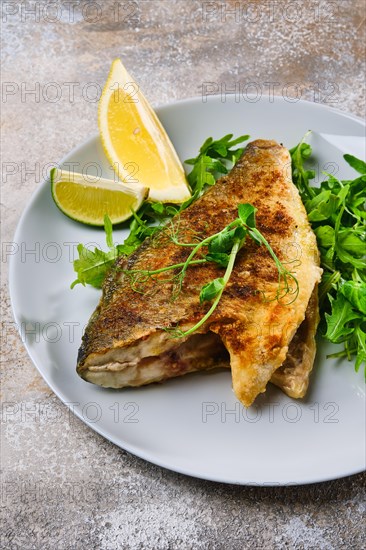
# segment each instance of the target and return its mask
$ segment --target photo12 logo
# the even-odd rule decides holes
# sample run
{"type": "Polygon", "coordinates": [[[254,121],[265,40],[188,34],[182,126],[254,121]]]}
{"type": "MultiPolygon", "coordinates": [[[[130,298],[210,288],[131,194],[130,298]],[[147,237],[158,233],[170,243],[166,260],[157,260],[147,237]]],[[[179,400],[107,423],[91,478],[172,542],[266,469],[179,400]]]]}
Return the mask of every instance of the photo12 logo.
{"type": "Polygon", "coordinates": [[[302,2],[295,0],[267,0],[263,2],[253,1],[249,0],[245,1],[210,1],[208,0],[201,3],[199,10],[202,21],[211,23],[216,21],[222,23],[231,22],[235,22],[239,24],[273,23],[277,23],[282,21],[289,24],[296,25],[322,22],[330,24],[338,19],[339,7],[339,2],[321,0],[319,1],[311,0],[307,2],[302,2]]]}
{"type": "MultiPolygon", "coordinates": [[[[96,103],[100,100],[103,89],[99,82],[82,82],[74,81],[60,82],[52,81],[48,82],[30,81],[2,81],[1,86],[1,99],[2,103],[7,103],[19,101],[22,103],[39,103],[44,102],[53,104],[62,101],[72,104],[81,99],[88,103],[96,103]]],[[[138,84],[133,81],[121,85],[119,82],[115,82],[106,89],[113,91],[112,95],[114,103],[139,103],[139,94],[140,88],[138,84]]]]}
{"type": "MultiPolygon", "coordinates": [[[[108,482],[104,479],[95,482],[86,480],[76,481],[67,477],[62,481],[52,480],[51,475],[49,480],[37,479],[37,476],[32,476],[31,481],[27,481],[9,476],[0,483],[0,496],[1,506],[6,507],[23,504],[34,506],[36,502],[41,506],[48,505],[59,506],[60,502],[79,505],[83,504],[101,506],[101,505],[110,506],[123,505],[126,499],[126,494],[129,477],[122,472],[118,477],[118,481],[108,482]]],[[[5,543],[6,537],[9,536],[8,545],[1,547],[8,550],[23,550],[29,547],[29,537],[26,541],[17,533],[15,544],[11,533],[5,533],[1,540],[5,543]]],[[[43,547],[39,532],[32,531],[32,538],[33,548],[36,541],[37,548],[43,547]]]]}
{"type": "MultiPolygon", "coordinates": [[[[64,161],[61,166],[55,162],[49,162],[43,163],[37,162],[31,163],[24,161],[18,161],[11,160],[2,162],[1,167],[1,182],[4,184],[10,183],[15,186],[26,185],[29,183],[40,183],[51,178],[51,171],[55,168],[63,171],[63,175],[69,177],[68,181],[73,182],[80,183],[79,178],[87,185],[91,183],[95,184],[102,180],[104,175],[102,166],[98,162],[92,161],[83,164],[75,161],[64,161]]],[[[138,177],[140,170],[139,164],[133,161],[129,161],[123,164],[116,161],[108,167],[108,179],[116,183],[120,182],[117,174],[123,171],[125,175],[124,182],[128,184],[140,183],[138,177]]]]}
{"type": "Polygon", "coordinates": [[[270,402],[265,405],[258,405],[254,404],[248,409],[238,402],[230,404],[226,402],[203,402],[201,408],[201,420],[204,424],[211,423],[220,423],[224,424],[231,423],[247,423],[252,424],[260,422],[268,423],[283,422],[294,424],[301,422],[326,423],[328,424],[339,423],[339,405],[334,402],[329,402],[322,404],[315,402],[304,406],[294,402],[287,402],[283,404],[279,402],[270,402]]]}
{"type": "Polygon", "coordinates": [[[298,82],[293,82],[283,83],[272,81],[259,82],[255,81],[243,82],[239,81],[227,82],[206,81],[200,87],[202,102],[206,104],[209,96],[214,95],[219,96],[222,103],[226,103],[232,97],[236,103],[244,102],[251,103],[256,103],[263,99],[267,99],[269,103],[273,103],[276,97],[282,97],[287,103],[296,103],[303,99],[311,100],[316,103],[333,104],[341,103],[340,90],[339,85],[335,82],[315,82],[305,85],[298,82]]]}
{"type": "Polygon", "coordinates": [[[29,22],[54,24],[59,22],[72,24],[82,22],[93,24],[110,21],[116,23],[135,24],[139,23],[141,12],[139,2],[131,0],[111,2],[100,2],[83,0],[57,1],[32,1],[26,0],[19,2],[4,0],[1,5],[2,19],[2,23],[17,22],[25,23],[29,22]]]}
{"type": "Polygon", "coordinates": [[[83,403],[77,402],[65,402],[65,406],[59,402],[57,398],[53,397],[45,402],[37,400],[16,402],[4,401],[1,405],[0,413],[1,424],[6,425],[21,424],[66,424],[73,426],[77,421],[76,414],[85,422],[89,424],[96,424],[103,420],[117,424],[137,424],[141,421],[140,414],[140,408],[138,403],[134,401],[115,401],[108,404],[107,402],[99,403],[95,401],[83,403]]]}

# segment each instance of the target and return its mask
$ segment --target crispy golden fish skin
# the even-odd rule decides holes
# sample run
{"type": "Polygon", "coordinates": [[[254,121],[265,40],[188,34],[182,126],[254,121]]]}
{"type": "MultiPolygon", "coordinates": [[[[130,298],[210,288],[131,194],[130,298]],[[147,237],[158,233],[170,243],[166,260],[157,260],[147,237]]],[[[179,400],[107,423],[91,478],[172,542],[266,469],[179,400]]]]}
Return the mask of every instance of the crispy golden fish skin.
{"type": "Polygon", "coordinates": [[[310,298],[306,311],[304,320],[300,325],[289,345],[288,353],[284,362],[273,374],[271,378],[271,382],[279,387],[289,396],[295,398],[300,398],[304,397],[308,388],[310,376],[314,363],[316,352],[316,333],[318,324],[320,319],[319,315],[318,298],[318,290],[316,285],[310,298]]]}
{"type": "Polygon", "coordinates": [[[77,371],[86,380],[107,387],[136,386],[215,366],[212,357],[219,352],[218,363],[226,361],[229,352],[234,392],[245,406],[249,406],[258,394],[264,391],[273,373],[284,363],[290,342],[304,319],[310,297],[321,276],[316,241],[297,190],[291,181],[291,163],[288,151],[274,141],[258,140],[249,144],[230,174],[222,178],[203,196],[174,219],[168,227],[146,241],[128,258],[120,258],[104,283],[102,298],[87,327],[79,353],[77,371]],[[264,246],[259,246],[248,238],[237,257],[231,278],[214,313],[194,336],[175,339],[165,329],[178,326],[185,330],[195,325],[210,307],[210,303],[199,304],[199,293],[204,284],[223,274],[223,269],[212,263],[189,267],[179,295],[172,299],[175,284],[164,274],[146,280],[138,293],[125,270],[155,270],[184,261],[191,250],[172,243],[171,232],[176,232],[181,242],[191,242],[195,237],[204,238],[221,230],[237,217],[239,203],[252,203],[257,209],[257,226],[282,262],[293,262],[287,264],[299,282],[299,295],[293,303],[286,305],[274,299],[278,286],[277,268],[264,246]],[[222,343],[228,351],[221,354],[222,343]]]}

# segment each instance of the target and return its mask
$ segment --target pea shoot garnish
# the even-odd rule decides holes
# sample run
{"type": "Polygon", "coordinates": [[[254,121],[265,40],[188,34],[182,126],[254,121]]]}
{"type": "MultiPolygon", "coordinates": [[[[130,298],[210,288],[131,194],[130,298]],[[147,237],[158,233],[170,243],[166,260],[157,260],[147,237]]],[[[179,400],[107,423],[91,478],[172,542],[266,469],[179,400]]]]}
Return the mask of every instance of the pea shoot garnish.
{"type": "MultiPolygon", "coordinates": [[[[192,327],[185,331],[177,327],[167,329],[173,336],[184,337],[196,332],[212,315],[219,303],[232,274],[236,259],[248,236],[254,240],[258,245],[264,245],[272,258],[278,270],[278,288],[274,298],[283,304],[286,296],[290,297],[286,304],[290,304],[297,298],[299,290],[298,282],[292,273],[288,271],[277,257],[269,243],[256,227],[255,214],[257,210],[253,205],[247,203],[238,205],[238,217],[222,230],[195,243],[181,243],[174,237],[175,244],[179,246],[188,246],[192,249],[185,262],[176,264],[155,270],[124,270],[125,275],[131,277],[131,287],[138,292],[144,292],[143,287],[145,282],[149,279],[166,272],[175,271],[174,277],[166,279],[155,279],[159,282],[170,282],[175,281],[178,292],[172,293],[175,299],[181,290],[188,268],[210,262],[225,270],[222,276],[209,281],[201,288],[199,296],[200,303],[207,302],[212,302],[211,306],[203,317],[192,327]],[[205,246],[207,253],[202,256],[202,250],[205,246]]],[[[269,300],[263,291],[263,299],[269,300]]]]}

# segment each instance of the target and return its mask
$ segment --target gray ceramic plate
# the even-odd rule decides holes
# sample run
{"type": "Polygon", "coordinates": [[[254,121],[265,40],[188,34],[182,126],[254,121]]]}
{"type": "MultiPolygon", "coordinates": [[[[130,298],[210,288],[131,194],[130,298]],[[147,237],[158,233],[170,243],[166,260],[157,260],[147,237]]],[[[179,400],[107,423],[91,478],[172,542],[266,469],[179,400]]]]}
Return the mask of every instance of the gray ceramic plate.
{"type": "MultiPolygon", "coordinates": [[[[257,399],[256,404],[247,411],[238,403],[232,391],[229,371],[190,375],[160,385],[116,391],[99,388],[80,380],[75,371],[76,357],[83,329],[98,301],[100,293],[96,290],[79,286],[72,290],[68,287],[73,279],[72,256],[78,242],[104,245],[103,231],[78,224],[64,216],[53,203],[48,180],[38,189],[20,220],[15,237],[19,252],[11,257],[10,288],[14,315],[31,358],[48,385],[85,423],[117,445],[151,462],[185,474],[228,483],[269,485],[300,484],[332,479],[362,471],[365,463],[365,400],[363,375],[354,373],[353,364],[326,359],[327,346],[320,342],[309,394],[304,401],[292,400],[273,387],[257,399]],[[26,250],[36,250],[36,254],[26,254],[26,250]]],[[[238,135],[248,133],[253,138],[274,138],[289,147],[295,146],[309,128],[317,132],[347,136],[364,136],[364,123],[354,117],[319,104],[304,102],[290,103],[280,98],[236,102],[234,97],[211,96],[205,102],[197,98],[161,107],[157,111],[174,144],[181,159],[192,157],[207,136],[220,137],[227,133],[238,135]]],[[[61,164],[73,161],[77,171],[87,168],[90,174],[96,174],[94,163],[99,165],[104,176],[113,177],[97,137],[93,137],[68,155],[61,164]]],[[[338,149],[316,134],[312,137],[315,149],[314,161],[320,170],[331,166],[343,177],[351,176],[338,149]]],[[[123,229],[114,233],[117,241],[124,239],[123,229]]],[[[347,153],[355,141],[345,137],[347,153]]]]}

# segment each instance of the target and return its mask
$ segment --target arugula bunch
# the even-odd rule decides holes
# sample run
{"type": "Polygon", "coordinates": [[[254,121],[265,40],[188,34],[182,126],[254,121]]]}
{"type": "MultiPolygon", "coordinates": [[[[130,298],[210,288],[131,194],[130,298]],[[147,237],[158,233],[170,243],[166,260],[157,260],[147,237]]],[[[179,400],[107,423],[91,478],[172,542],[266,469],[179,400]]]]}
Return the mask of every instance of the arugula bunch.
{"type": "Polygon", "coordinates": [[[244,151],[243,147],[233,149],[236,145],[240,144],[249,139],[250,135],[244,135],[232,140],[234,134],[229,134],[218,140],[214,140],[210,136],[201,147],[197,157],[185,160],[185,163],[193,167],[187,178],[192,190],[192,197],[182,204],[181,210],[185,209],[198,198],[203,192],[206,186],[210,186],[214,185],[219,177],[228,173],[230,169],[240,157],[244,151]]]}
{"type": "Polygon", "coordinates": [[[187,159],[186,164],[194,166],[188,177],[193,196],[180,206],[167,205],[160,202],[150,203],[145,201],[138,212],[133,212],[133,217],[129,227],[129,234],[124,243],[114,246],[112,235],[112,225],[107,215],[104,220],[104,227],[108,249],[107,253],[97,247],[93,252],[80,243],[77,248],[79,257],[74,262],[74,270],[78,276],[72,284],[71,288],[80,283],[85,286],[87,284],[97,288],[101,287],[106,274],[117,258],[122,255],[129,255],[140,246],[145,239],[158,231],[178,212],[185,209],[201,195],[207,186],[212,186],[222,174],[226,174],[243,152],[243,148],[234,147],[250,138],[246,135],[235,139],[231,133],[218,140],[208,138],[202,146],[197,157],[193,159],[187,159]]]}
{"type": "Polygon", "coordinates": [[[345,161],[361,175],[352,180],[340,180],[329,174],[325,173],[327,177],[318,188],[310,185],[310,180],[315,177],[315,172],[304,167],[312,152],[310,145],[302,141],[290,151],[292,159],[293,180],[299,191],[313,229],[316,235],[321,257],[321,266],[324,270],[319,292],[321,320],[320,330],[327,340],[336,344],[343,344],[343,350],[330,356],[333,357],[347,357],[350,361],[354,356],[356,372],[366,361],[366,212],[365,208],[366,194],[366,163],[350,155],[344,155],[345,161]]]}

